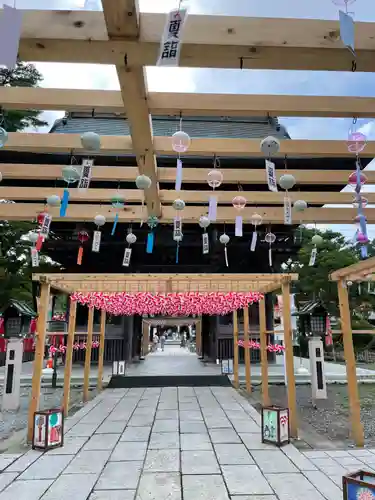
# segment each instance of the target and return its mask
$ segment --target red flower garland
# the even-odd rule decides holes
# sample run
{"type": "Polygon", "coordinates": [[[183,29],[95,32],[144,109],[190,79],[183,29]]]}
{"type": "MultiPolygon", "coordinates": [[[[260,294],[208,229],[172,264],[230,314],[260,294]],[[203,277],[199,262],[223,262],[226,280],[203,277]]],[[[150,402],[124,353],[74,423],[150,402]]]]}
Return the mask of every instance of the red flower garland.
{"type": "MultiPolygon", "coordinates": [[[[238,345],[244,348],[256,349],[260,349],[261,348],[260,343],[254,341],[250,341],[245,344],[246,343],[242,340],[238,340],[238,345]]],[[[270,352],[282,353],[285,349],[285,347],[284,346],[280,344],[276,344],[272,345],[273,344],[268,344],[266,349],[270,352]]]]}
{"type": "MultiPolygon", "coordinates": [[[[49,352],[52,356],[57,353],[65,353],[68,347],[64,345],[60,345],[57,349],[55,346],[50,346],[49,351],[49,352]]],[[[87,348],[87,346],[85,342],[75,342],[73,345],[73,349],[76,350],[83,350],[87,348]]],[[[99,342],[97,341],[93,341],[92,344],[92,348],[98,348],[99,346],[99,342]]]]}
{"type": "Polygon", "coordinates": [[[118,293],[114,293],[94,292],[86,294],[79,292],[72,294],[72,299],[84,305],[104,310],[108,313],[114,315],[142,315],[146,314],[151,315],[180,316],[203,315],[224,315],[258,301],[263,298],[263,294],[252,292],[243,293],[239,292],[223,293],[219,292],[205,293],[197,292],[181,293],[159,294],[153,294],[146,292],[140,292],[133,295],[124,292],[118,293]]]}

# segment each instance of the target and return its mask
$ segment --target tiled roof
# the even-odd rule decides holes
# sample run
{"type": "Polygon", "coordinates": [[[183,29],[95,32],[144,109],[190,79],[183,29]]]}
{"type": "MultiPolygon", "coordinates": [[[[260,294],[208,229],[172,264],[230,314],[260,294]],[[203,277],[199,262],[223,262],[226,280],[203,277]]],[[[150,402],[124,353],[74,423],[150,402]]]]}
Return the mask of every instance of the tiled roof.
{"type": "MultiPolygon", "coordinates": [[[[262,138],[272,134],[280,139],[288,139],[290,138],[285,128],[279,124],[277,119],[273,118],[266,119],[262,118],[192,117],[188,117],[183,119],[183,130],[193,138],[262,138]]],[[[126,119],[112,115],[96,115],[93,117],[88,113],[71,113],[65,117],[56,121],[50,132],[53,133],[82,133],[88,131],[93,131],[101,135],[130,135],[129,125],[126,119]]],[[[179,129],[179,120],[175,117],[152,117],[153,133],[156,136],[170,136],[179,129]]]]}

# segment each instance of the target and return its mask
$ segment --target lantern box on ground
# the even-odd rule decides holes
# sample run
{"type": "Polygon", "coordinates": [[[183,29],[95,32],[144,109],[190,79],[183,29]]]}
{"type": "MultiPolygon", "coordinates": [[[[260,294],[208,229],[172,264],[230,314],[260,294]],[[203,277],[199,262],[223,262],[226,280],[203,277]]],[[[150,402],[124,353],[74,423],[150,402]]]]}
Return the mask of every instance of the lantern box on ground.
{"type": "Polygon", "coordinates": [[[221,362],[221,373],[224,374],[233,374],[233,359],[222,359],[221,362]]]}
{"type": "Polygon", "coordinates": [[[64,422],[63,409],[51,409],[49,410],[34,412],[34,426],[32,446],[33,449],[41,450],[45,451],[63,446],[64,422]]]}
{"type": "Polygon", "coordinates": [[[370,500],[375,498],[375,473],[374,473],[361,470],[343,477],[343,500],[359,500],[357,499],[370,500]]]}
{"type": "Polygon", "coordinates": [[[262,442],[265,443],[275,444],[277,446],[282,446],[290,442],[289,423],[289,410],[286,408],[275,406],[269,406],[267,407],[262,407],[261,422],[262,442]]]}
{"type": "Polygon", "coordinates": [[[112,375],[114,375],[125,376],[126,362],[124,361],[114,361],[113,364],[112,371],[112,375]]]}

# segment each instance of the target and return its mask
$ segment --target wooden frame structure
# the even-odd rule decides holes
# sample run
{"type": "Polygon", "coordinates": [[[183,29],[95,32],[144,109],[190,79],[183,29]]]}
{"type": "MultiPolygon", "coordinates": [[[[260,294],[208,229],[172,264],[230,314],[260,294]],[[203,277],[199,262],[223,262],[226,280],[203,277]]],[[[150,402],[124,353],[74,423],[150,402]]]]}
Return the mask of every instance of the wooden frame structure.
{"type": "MultiPolygon", "coordinates": [[[[32,436],[34,412],[38,410],[43,362],[47,312],[51,288],[69,294],[76,292],[105,292],[110,293],[120,292],[136,293],[142,291],[154,293],[177,293],[196,291],[207,293],[214,292],[240,292],[255,291],[265,294],[282,288],[284,304],[290,300],[290,283],[298,279],[298,274],[206,274],[176,275],[170,274],[148,275],[128,275],[44,274],[34,274],[32,278],[41,284],[40,305],[36,338],[36,345],[31,402],[29,408],[28,438],[32,436]]],[[[288,397],[292,435],[297,436],[297,414],[295,398],[295,387],[291,319],[290,308],[284,307],[284,332],[288,381],[288,397]]],[[[69,319],[63,403],[64,411],[67,415],[69,408],[69,401],[72,354],[76,315],[76,303],[72,301],[72,307],[69,319]]],[[[262,391],[264,402],[269,400],[268,391],[266,334],[264,299],[260,303],[262,358],[262,391]]],[[[88,400],[90,364],[90,351],[92,343],[93,309],[89,308],[88,315],[88,332],[84,374],[84,400],[88,400]]],[[[101,312],[99,368],[97,387],[102,390],[102,381],[105,329],[105,311],[101,312]]],[[[238,334],[236,335],[237,322],[234,322],[234,385],[239,387],[238,360],[238,334]]],[[[197,356],[201,355],[202,336],[201,319],[196,317],[197,329],[197,356]]],[[[245,360],[247,390],[251,393],[250,355],[245,360]]],[[[148,352],[148,338],[143,327],[143,351],[148,352]],[[144,348],[147,338],[147,349],[144,348]]],[[[249,336],[249,327],[244,329],[249,336]]],[[[148,327],[147,322],[152,319],[142,321],[148,327]]]]}
{"type": "Polygon", "coordinates": [[[360,404],[357,379],[355,355],[353,344],[351,320],[347,282],[360,282],[373,279],[373,273],[375,273],[375,256],[368,259],[338,270],[334,272],[330,275],[330,281],[337,281],[341,326],[341,331],[343,338],[343,342],[346,365],[348,392],[350,406],[351,426],[351,434],[357,446],[364,446],[364,433],[360,415],[360,404]]]}

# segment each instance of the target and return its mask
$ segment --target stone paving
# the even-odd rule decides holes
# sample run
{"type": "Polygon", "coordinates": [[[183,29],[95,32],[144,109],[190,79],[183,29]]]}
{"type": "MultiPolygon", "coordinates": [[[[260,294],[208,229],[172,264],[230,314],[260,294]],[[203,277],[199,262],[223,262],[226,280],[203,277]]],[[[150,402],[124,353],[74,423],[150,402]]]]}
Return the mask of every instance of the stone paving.
{"type": "Polygon", "coordinates": [[[45,453],[31,450],[22,455],[0,455],[0,500],[58,500],[67,498],[74,500],[298,500],[340,500],[342,496],[340,485],[343,474],[363,467],[370,469],[375,466],[375,450],[332,451],[328,452],[314,451],[302,453],[291,444],[279,449],[261,443],[259,413],[231,387],[180,388],[119,389],[106,390],[89,403],[66,422],[64,447],[45,453]]]}

